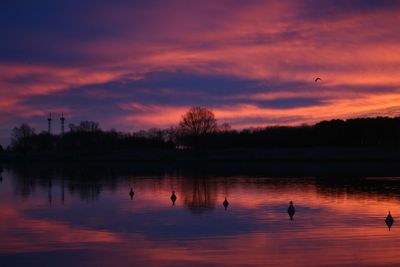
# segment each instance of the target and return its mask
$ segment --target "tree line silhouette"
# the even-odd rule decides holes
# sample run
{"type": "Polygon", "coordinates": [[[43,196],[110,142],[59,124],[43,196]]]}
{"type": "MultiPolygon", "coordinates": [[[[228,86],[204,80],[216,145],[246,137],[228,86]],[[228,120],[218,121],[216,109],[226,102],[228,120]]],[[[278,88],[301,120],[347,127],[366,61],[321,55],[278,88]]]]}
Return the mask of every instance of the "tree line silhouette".
{"type": "Polygon", "coordinates": [[[149,130],[130,133],[125,133],[114,130],[106,131],[102,130],[97,122],[89,121],[82,121],[78,125],[70,124],[69,131],[61,135],[53,135],[47,132],[38,133],[26,123],[12,129],[11,151],[21,153],[35,152],[92,153],[110,153],[145,149],[164,150],[188,150],[247,148],[272,148],[319,147],[323,146],[340,147],[400,147],[400,118],[379,117],[375,118],[362,118],[343,120],[338,119],[320,122],[310,126],[279,126],[260,128],[253,128],[241,130],[232,130],[228,124],[219,125],[212,111],[202,107],[192,107],[183,117],[178,125],[167,129],[158,129],[154,128],[149,130]]]}

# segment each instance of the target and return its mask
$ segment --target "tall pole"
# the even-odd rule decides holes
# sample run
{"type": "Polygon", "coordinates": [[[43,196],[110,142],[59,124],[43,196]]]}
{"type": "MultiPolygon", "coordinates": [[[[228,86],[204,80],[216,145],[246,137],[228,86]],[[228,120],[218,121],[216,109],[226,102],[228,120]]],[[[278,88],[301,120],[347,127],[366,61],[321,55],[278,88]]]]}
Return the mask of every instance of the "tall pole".
{"type": "Polygon", "coordinates": [[[62,115],[60,119],[61,123],[61,134],[64,135],[64,129],[65,119],[63,115],[63,112],[62,115]]]}
{"type": "Polygon", "coordinates": [[[51,113],[49,113],[49,116],[47,120],[48,120],[48,132],[50,135],[52,130],[51,126],[52,116],[51,118],[51,113]]]}

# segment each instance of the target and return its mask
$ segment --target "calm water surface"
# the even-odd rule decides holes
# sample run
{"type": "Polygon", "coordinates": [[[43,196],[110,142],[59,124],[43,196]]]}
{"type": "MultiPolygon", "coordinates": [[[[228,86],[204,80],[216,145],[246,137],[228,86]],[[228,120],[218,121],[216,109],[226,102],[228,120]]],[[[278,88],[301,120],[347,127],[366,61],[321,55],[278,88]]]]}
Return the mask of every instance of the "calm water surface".
{"type": "Polygon", "coordinates": [[[258,175],[202,175],[198,173],[165,172],[133,174],[96,173],[77,170],[70,172],[45,172],[11,168],[2,170],[2,180],[0,184],[0,266],[216,266],[400,266],[400,232],[396,220],[400,213],[400,177],[273,177],[258,175]],[[385,222],[389,209],[395,220],[390,230],[385,222]],[[294,217],[290,220],[287,210],[291,200],[296,210],[294,217]],[[174,206],[170,198],[173,190],[177,198],[174,206]],[[223,203],[226,197],[229,204],[225,210],[223,203]],[[131,199],[129,192],[132,187],[135,192],[131,199]]]}

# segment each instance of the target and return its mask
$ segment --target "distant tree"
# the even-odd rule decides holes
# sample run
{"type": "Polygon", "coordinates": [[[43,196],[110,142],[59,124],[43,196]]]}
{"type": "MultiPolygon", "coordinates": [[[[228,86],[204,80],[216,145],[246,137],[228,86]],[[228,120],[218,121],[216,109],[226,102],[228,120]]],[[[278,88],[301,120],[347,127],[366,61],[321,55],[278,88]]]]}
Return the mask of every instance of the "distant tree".
{"type": "Polygon", "coordinates": [[[201,107],[192,107],[186,114],[182,116],[182,120],[179,124],[179,130],[184,134],[192,135],[197,136],[216,132],[218,128],[216,119],[212,111],[208,110],[207,108],[201,107]]]}
{"type": "Polygon", "coordinates": [[[152,128],[147,131],[147,135],[146,137],[150,139],[160,140],[164,140],[165,138],[166,132],[162,130],[157,128],[152,128]]]}
{"type": "Polygon", "coordinates": [[[70,124],[69,127],[71,132],[94,132],[101,131],[100,127],[98,122],[90,121],[81,121],[79,124],[79,125],[70,124]]]}
{"type": "Polygon", "coordinates": [[[21,126],[13,128],[12,133],[11,143],[13,150],[18,150],[24,152],[25,152],[30,149],[29,148],[30,144],[29,143],[29,139],[33,136],[35,135],[35,129],[30,126],[29,125],[24,123],[25,124],[21,124],[21,126]]]}
{"type": "Polygon", "coordinates": [[[3,147],[4,146],[0,145],[0,153],[4,151],[3,147]]]}
{"type": "Polygon", "coordinates": [[[231,127],[229,123],[224,123],[218,127],[218,131],[221,132],[229,132],[231,129],[231,127]]]}

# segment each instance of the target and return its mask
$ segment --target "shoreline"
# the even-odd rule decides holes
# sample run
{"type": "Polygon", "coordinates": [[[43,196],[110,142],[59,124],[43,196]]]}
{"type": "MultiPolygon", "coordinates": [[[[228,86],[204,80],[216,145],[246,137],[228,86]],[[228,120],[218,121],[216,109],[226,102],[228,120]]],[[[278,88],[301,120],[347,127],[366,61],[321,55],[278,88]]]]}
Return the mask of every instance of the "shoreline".
{"type": "Polygon", "coordinates": [[[252,149],[248,148],[234,149],[184,150],[152,149],[145,149],[130,151],[121,151],[110,153],[55,153],[51,152],[45,153],[28,153],[24,155],[10,152],[4,152],[0,153],[0,162],[90,162],[88,161],[99,162],[105,161],[112,162],[176,162],[178,163],[191,162],[274,162],[278,161],[297,162],[370,162],[383,161],[400,162],[400,149],[395,147],[394,148],[384,147],[305,147],[301,148],[274,148],[252,149]]]}

